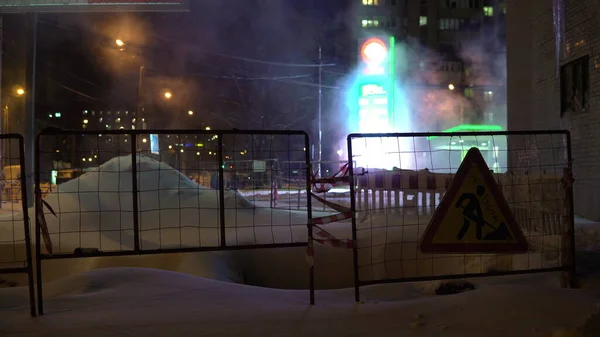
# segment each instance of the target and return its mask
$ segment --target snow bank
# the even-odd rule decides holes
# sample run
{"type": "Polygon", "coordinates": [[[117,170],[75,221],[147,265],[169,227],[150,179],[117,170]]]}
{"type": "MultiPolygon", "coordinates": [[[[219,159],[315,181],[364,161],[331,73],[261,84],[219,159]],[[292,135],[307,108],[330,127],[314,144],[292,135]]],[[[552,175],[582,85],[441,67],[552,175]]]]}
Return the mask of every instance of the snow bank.
{"type": "MultiPolygon", "coordinates": [[[[45,211],[52,240],[58,252],[69,253],[78,247],[98,248],[105,251],[129,250],[133,248],[133,212],[131,156],[115,157],[93,171],[59,186],[58,190],[44,198],[59,215],[57,219],[45,211]]],[[[185,247],[215,247],[220,244],[218,191],[200,186],[166,164],[143,156],[137,156],[138,179],[137,183],[141,248],[145,250],[185,247]]],[[[306,212],[257,208],[244,197],[234,191],[225,191],[225,213],[226,239],[228,245],[306,242],[306,212]]]]}
{"type": "MultiPolygon", "coordinates": [[[[423,254],[418,249],[418,243],[430,219],[427,214],[412,214],[394,208],[377,212],[358,212],[359,271],[361,280],[408,277],[415,277],[548,267],[557,266],[559,255],[538,249],[540,245],[532,245],[533,251],[528,254],[512,255],[441,255],[423,254]]],[[[133,249],[133,216],[131,156],[113,158],[95,170],[63,184],[45,199],[59,215],[57,219],[46,211],[46,216],[55,250],[69,254],[77,247],[98,248],[105,251],[133,249]]],[[[216,247],[220,242],[218,192],[195,183],[168,165],[140,155],[137,159],[141,238],[141,249],[185,247],[216,247]]],[[[56,261],[44,262],[45,281],[71,274],[104,267],[141,266],[172,270],[220,280],[283,288],[305,288],[309,282],[304,248],[287,248],[233,252],[176,254],[56,261]]],[[[225,202],[226,237],[228,245],[299,242],[306,240],[306,212],[281,209],[257,208],[244,197],[233,191],[226,191],[225,202]]],[[[353,286],[352,250],[317,246],[315,261],[317,286],[321,288],[343,288],[353,286]]],[[[351,238],[350,221],[322,226],[339,238],[351,238]]],[[[542,243],[541,247],[552,250],[553,237],[542,243]]],[[[7,228],[0,223],[0,235],[5,235],[7,228]]],[[[314,217],[328,214],[315,212],[314,217]]],[[[0,250],[14,249],[0,246],[0,250]]]]}
{"type": "Polygon", "coordinates": [[[308,307],[308,291],[275,290],[213,281],[176,273],[153,270],[121,268],[98,270],[48,284],[45,305],[47,316],[33,324],[27,314],[26,293],[0,289],[0,323],[6,336],[89,336],[126,335],[134,337],[191,336],[325,336],[457,336],[465,337],[476,336],[550,336],[556,332],[588,329],[592,337],[599,334],[591,325],[589,315],[596,312],[597,299],[593,294],[582,291],[560,289],[548,285],[546,276],[482,279],[474,281],[477,289],[456,295],[432,296],[425,292],[421,286],[413,284],[399,284],[364,287],[361,291],[365,303],[354,303],[352,290],[320,291],[316,294],[317,306],[308,307]],[[5,300],[10,297],[13,301],[10,306],[5,300]]]}
{"type": "MultiPolygon", "coordinates": [[[[55,217],[45,208],[45,214],[55,253],[72,253],[77,247],[97,248],[103,251],[133,250],[133,228],[132,167],[131,156],[113,158],[96,169],[61,185],[44,199],[59,216],[55,217]]],[[[141,246],[143,250],[189,247],[217,247],[220,243],[218,191],[197,184],[166,164],[143,156],[138,156],[137,161],[138,180],[137,180],[141,246]]],[[[101,258],[94,258],[44,262],[44,279],[49,280],[102,267],[141,266],[173,270],[221,280],[259,284],[273,278],[283,277],[282,286],[304,287],[308,284],[307,271],[303,249],[257,251],[260,258],[254,258],[251,252],[216,252],[101,258]],[[253,269],[253,264],[271,266],[269,259],[284,263],[266,276],[244,271],[253,269]],[[289,275],[284,256],[303,262],[291,269],[299,271],[289,275]]],[[[225,191],[225,209],[226,241],[228,245],[239,245],[302,242],[307,240],[307,212],[256,207],[244,197],[233,191],[225,191]]],[[[22,218],[5,226],[0,222],[0,237],[17,237],[24,238],[22,218]]],[[[0,253],[15,251],[14,246],[0,245],[0,253]]],[[[24,256],[24,246],[17,249],[24,256]]],[[[315,216],[326,214],[315,212],[315,216]]],[[[29,215],[33,219],[33,209],[29,215]]],[[[17,277],[21,282],[26,279],[17,277]]],[[[277,283],[272,280],[267,284],[277,283]]]]}

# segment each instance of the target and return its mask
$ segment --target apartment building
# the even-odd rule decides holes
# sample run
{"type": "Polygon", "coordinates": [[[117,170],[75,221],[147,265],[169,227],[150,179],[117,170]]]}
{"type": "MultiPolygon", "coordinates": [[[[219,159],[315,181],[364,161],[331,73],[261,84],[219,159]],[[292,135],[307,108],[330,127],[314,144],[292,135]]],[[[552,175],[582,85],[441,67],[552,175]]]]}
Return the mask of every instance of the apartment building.
{"type": "MultiPolygon", "coordinates": [[[[529,1],[508,0],[507,31],[508,55],[508,127],[513,130],[523,130],[566,129],[570,131],[572,142],[572,167],[575,180],[574,191],[575,214],[598,221],[600,219],[600,180],[595,178],[600,170],[600,134],[597,129],[600,124],[600,87],[596,85],[600,80],[600,40],[597,35],[600,28],[600,3],[596,0],[529,1]]],[[[564,155],[566,143],[558,144],[539,144],[540,148],[555,148],[557,157],[564,155]]]]}
{"type": "Polygon", "coordinates": [[[446,120],[442,116],[432,124],[419,126],[420,130],[437,131],[455,126],[459,115],[459,124],[496,124],[506,128],[506,73],[505,24],[506,6],[503,0],[355,0],[356,4],[354,12],[357,50],[365,39],[373,35],[387,34],[396,37],[397,48],[404,48],[397,62],[399,80],[409,86],[413,97],[422,96],[422,101],[432,100],[432,104],[414,104],[409,108],[415,115],[430,114],[452,116],[446,120]],[[448,109],[446,114],[432,111],[448,109]]]}

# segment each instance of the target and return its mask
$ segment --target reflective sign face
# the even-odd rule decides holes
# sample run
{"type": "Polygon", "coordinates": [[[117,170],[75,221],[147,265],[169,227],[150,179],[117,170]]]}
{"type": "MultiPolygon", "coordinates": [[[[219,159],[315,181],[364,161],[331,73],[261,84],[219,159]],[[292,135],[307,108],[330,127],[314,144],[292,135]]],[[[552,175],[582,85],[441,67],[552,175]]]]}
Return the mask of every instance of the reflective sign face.
{"type": "Polygon", "coordinates": [[[424,234],[420,247],[422,252],[439,253],[491,253],[514,252],[526,252],[528,248],[527,241],[522,232],[481,154],[477,148],[472,148],[468,152],[424,234]]]}
{"type": "Polygon", "coordinates": [[[0,13],[17,13],[40,12],[104,12],[127,11],[187,11],[187,0],[81,0],[0,0],[0,13]]]}

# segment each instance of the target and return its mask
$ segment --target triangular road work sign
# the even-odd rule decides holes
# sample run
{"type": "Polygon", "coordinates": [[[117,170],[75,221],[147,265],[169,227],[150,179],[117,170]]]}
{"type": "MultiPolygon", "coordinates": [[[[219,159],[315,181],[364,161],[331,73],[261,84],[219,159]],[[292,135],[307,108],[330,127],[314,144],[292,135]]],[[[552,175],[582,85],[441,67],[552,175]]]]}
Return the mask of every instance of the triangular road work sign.
{"type": "Polygon", "coordinates": [[[497,185],[483,157],[477,148],[471,148],[466,155],[427,228],[420,243],[420,251],[427,253],[490,253],[527,252],[528,244],[507,203],[497,185]]]}

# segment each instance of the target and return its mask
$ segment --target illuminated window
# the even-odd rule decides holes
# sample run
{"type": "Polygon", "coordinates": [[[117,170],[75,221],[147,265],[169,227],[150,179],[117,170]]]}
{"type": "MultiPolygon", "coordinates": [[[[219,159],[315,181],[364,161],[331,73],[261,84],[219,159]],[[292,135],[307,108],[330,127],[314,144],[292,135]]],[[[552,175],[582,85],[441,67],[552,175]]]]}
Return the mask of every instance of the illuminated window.
{"type": "Polygon", "coordinates": [[[378,6],[379,4],[379,0],[362,0],[362,4],[366,6],[378,6]]]}
{"type": "Polygon", "coordinates": [[[489,102],[493,101],[493,92],[491,91],[484,91],[484,100],[485,102],[489,102]]]}
{"type": "Polygon", "coordinates": [[[363,28],[367,28],[378,27],[380,26],[380,24],[379,20],[376,20],[366,19],[361,21],[361,24],[363,28]]]}
{"type": "Polygon", "coordinates": [[[490,17],[494,15],[493,11],[494,13],[493,7],[489,6],[484,6],[483,9],[484,16],[486,16],[490,17]]]}
{"type": "Polygon", "coordinates": [[[464,91],[465,98],[466,97],[470,98],[474,97],[474,93],[473,88],[466,88],[464,91]]]}
{"type": "Polygon", "coordinates": [[[425,16],[420,16],[419,21],[421,27],[427,25],[427,17],[425,16]]]}

